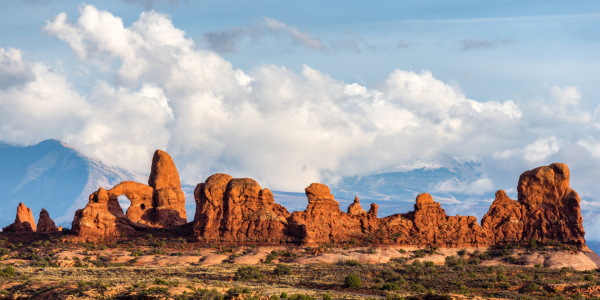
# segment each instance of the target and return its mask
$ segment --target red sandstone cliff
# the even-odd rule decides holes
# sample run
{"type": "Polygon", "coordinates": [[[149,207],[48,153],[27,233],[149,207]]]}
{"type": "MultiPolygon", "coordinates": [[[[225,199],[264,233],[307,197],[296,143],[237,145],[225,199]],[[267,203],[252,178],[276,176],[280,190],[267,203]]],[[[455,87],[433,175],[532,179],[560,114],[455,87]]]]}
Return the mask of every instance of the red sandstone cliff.
{"type": "Polygon", "coordinates": [[[542,242],[550,240],[555,240],[567,243],[585,244],[583,224],[580,208],[580,199],[577,193],[569,187],[570,172],[566,164],[557,163],[542,167],[525,172],[520,176],[518,186],[518,202],[508,198],[503,190],[496,193],[496,198],[489,211],[482,219],[482,225],[490,237],[490,243],[506,243],[526,241],[532,238],[542,242]]]}
{"type": "MultiPolygon", "coordinates": [[[[377,216],[378,205],[372,203],[369,210],[364,212],[357,197],[344,213],[326,185],[314,183],[305,189],[308,205],[305,210],[291,213],[275,202],[269,189],[263,189],[255,180],[247,178],[233,178],[226,174],[215,174],[196,186],[194,193],[196,208],[194,220],[186,230],[190,239],[208,243],[247,244],[267,244],[298,243],[303,244],[344,243],[352,241],[386,244],[419,245],[432,245],[456,247],[479,246],[502,243],[526,242],[530,237],[542,242],[550,240],[581,244],[585,243],[578,197],[576,192],[569,188],[569,170],[565,164],[554,164],[522,173],[518,186],[519,200],[513,201],[502,191],[496,192],[496,199],[482,220],[482,227],[473,216],[447,216],[444,210],[428,193],[417,195],[414,211],[381,218],[377,216]]],[[[90,196],[90,201],[84,209],[77,211],[73,226],[74,233],[84,237],[123,236],[132,235],[149,227],[178,228],[186,223],[185,212],[185,199],[180,185],[178,172],[170,156],[165,152],[157,150],[154,155],[148,185],[134,182],[123,182],[108,191],[101,188],[90,196]],[[125,194],[132,204],[124,215],[117,198],[125,194]]]]}

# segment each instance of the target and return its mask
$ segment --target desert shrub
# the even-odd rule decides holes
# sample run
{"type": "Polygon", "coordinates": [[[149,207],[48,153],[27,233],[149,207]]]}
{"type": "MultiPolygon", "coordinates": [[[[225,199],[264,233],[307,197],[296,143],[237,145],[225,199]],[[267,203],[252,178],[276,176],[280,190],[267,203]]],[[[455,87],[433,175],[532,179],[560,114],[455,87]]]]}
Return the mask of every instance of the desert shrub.
{"type": "Polygon", "coordinates": [[[432,261],[425,261],[424,264],[425,267],[434,267],[435,265],[436,264],[432,261]]]}
{"type": "Polygon", "coordinates": [[[533,266],[536,268],[540,268],[543,266],[541,264],[537,263],[533,266]]]}
{"type": "Polygon", "coordinates": [[[414,283],[416,284],[412,284],[411,287],[412,291],[418,293],[423,293],[427,292],[427,289],[422,285],[418,283],[414,283]]]}
{"type": "Polygon", "coordinates": [[[506,275],[502,274],[501,274],[497,276],[497,280],[501,282],[506,282],[508,281],[508,277],[506,275]]]}
{"type": "Polygon", "coordinates": [[[168,281],[163,279],[157,278],[156,278],[154,282],[154,284],[159,285],[163,285],[167,286],[178,287],[180,283],[179,281],[168,281]]]}
{"type": "Polygon", "coordinates": [[[406,258],[402,257],[395,257],[391,259],[391,261],[401,264],[405,264],[407,260],[406,258]]]}
{"type": "Polygon", "coordinates": [[[571,268],[569,267],[563,267],[560,269],[560,273],[568,273],[572,272],[571,268]]]}
{"type": "Polygon", "coordinates": [[[399,286],[397,284],[393,283],[385,283],[381,288],[382,290],[386,290],[391,291],[399,290],[399,286]]]}
{"type": "Polygon", "coordinates": [[[467,254],[467,253],[466,249],[462,249],[458,251],[457,254],[461,257],[467,254]]]}
{"type": "Polygon", "coordinates": [[[402,249],[399,249],[398,252],[403,254],[406,253],[406,250],[402,249]]]}
{"type": "Polygon", "coordinates": [[[359,277],[355,275],[349,275],[344,279],[344,283],[346,287],[352,288],[356,288],[361,287],[361,281],[359,277]]]}
{"type": "Polygon", "coordinates": [[[520,279],[525,280],[531,280],[531,278],[525,274],[519,274],[517,275],[520,279]]]}
{"type": "Polygon", "coordinates": [[[290,300],[316,300],[315,298],[302,294],[293,294],[286,299],[290,300]]]}
{"type": "Polygon", "coordinates": [[[449,267],[452,267],[465,264],[465,262],[461,257],[457,257],[453,255],[452,255],[445,257],[445,265],[449,267]]]}
{"type": "Polygon", "coordinates": [[[10,250],[6,248],[2,247],[0,247],[0,256],[4,256],[9,254],[10,252],[10,250]]]}
{"type": "Polygon", "coordinates": [[[465,284],[460,284],[459,287],[458,293],[461,294],[465,295],[469,293],[468,289],[465,284]]]}
{"type": "Polygon", "coordinates": [[[279,300],[279,297],[277,295],[273,295],[268,299],[273,300],[279,300]]]}
{"type": "Polygon", "coordinates": [[[323,294],[323,300],[332,300],[331,296],[329,294],[325,294],[324,296],[323,294]]]}
{"type": "Polygon", "coordinates": [[[485,288],[488,289],[493,289],[495,286],[496,285],[492,282],[485,282],[484,285],[485,288]]]}
{"type": "Polygon", "coordinates": [[[542,274],[538,274],[540,273],[534,275],[534,279],[538,280],[542,280],[544,279],[544,275],[542,274]]]}
{"type": "Polygon", "coordinates": [[[288,298],[288,296],[286,292],[282,292],[279,297],[284,299],[288,298]]]}
{"type": "Polygon", "coordinates": [[[352,266],[362,266],[362,264],[357,260],[353,259],[349,259],[345,261],[345,265],[352,266]]]}
{"type": "Polygon", "coordinates": [[[425,257],[426,253],[424,250],[418,249],[420,250],[415,250],[413,253],[415,257],[419,257],[420,258],[425,257]]]}
{"type": "Polygon", "coordinates": [[[594,276],[590,274],[588,274],[584,276],[584,280],[589,281],[590,281],[594,280],[594,276]]]}
{"type": "Polygon", "coordinates": [[[536,249],[537,247],[537,242],[535,238],[531,238],[529,241],[529,245],[531,249],[536,249]]]}
{"type": "Polygon", "coordinates": [[[168,288],[164,287],[151,287],[150,289],[144,290],[139,293],[139,295],[143,296],[146,295],[150,295],[163,294],[168,295],[169,293],[168,288]]]}
{"type": "Polygon", "coordinates": [[[287,265],[282,264],[278,264],[274,270],[274,274],[277,275],[281,276],[282,275],[290,275],[292,274],[291,267],[287,265]]]}
{"type": "Polygon", "coordinates": [[[472,272],[470,274],[469,272],[469,277],[472,278],[476,278],[477,276],[477,274],[472,272]]]}
{"type": "Polygon", "coordinates": [[[238,281],[245,281],[264,278],[264,276],[258,268],[250,266],[246,266],[238,268],[235,274],[234,279],[238,281]]]}
{"type": "Polygon", "coordinates": [[[498,286],[503,289],[505,289],[505,290],[510,288],[511,284],[508,282],[503,282],[498,285],[498,286]]]}
{"type": "Polygon", "coordinates": [[[412,264],[413,267],[419,268],[423,267],[423,265],[421,261],[417,259],[415,259],[412,264]]]}
{"type": "Polygon", "coordinates": [[[538,285],[534,283],[531,283],[524,287],[524,291],[530,293],[535,292],[539,290],[539,286],[538,285]]]}

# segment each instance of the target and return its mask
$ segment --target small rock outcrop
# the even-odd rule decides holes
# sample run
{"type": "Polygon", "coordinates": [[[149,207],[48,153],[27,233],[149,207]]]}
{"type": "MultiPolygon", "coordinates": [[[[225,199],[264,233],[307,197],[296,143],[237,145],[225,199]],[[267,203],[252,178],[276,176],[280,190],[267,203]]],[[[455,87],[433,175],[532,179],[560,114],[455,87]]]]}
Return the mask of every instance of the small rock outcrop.
{"type": "Polygon", "coordinates": [[[580,208],[580,199],[578,194],[569,187],[570,172],[566,164],[556,163],[541,167],[525,172],[520,176],[517,188],[518,194],[518,202],[509,199],[503,191],[496,192],[496,199],[482,220],[482,226],[493,239],[493,243],[507,243],[532,239],[542,242],[554,240],[566,243],[585,244],[583,224],[580,208]]]}
{"type": "Polygon", "coordinates": [[[354,202],[348,206],[347,212],[348,214],[353,216],[355,215],[366,214],[366,211],[363,210],[359,202],[359,198],[357,197],[355,197],[354,202]]]}
{"type": "Polygon", "coordinates": [[[76,212],[72,227],[74,233],[81,236],[100,237],[106,236],[115,237],[133,234],[136,230],[150,227],[171,228],[187,224],[185,205],[185,197],[182,191],[178,172],[171,157],[164,151],[156,150],[153,157],[148,185],[131,181],[122,182],[111,189],[107,191],[101,188],[90,196],[89,202],[85,208],[76,212]],[[118,197],[125,195],[132,203],[125,214],[118,203],[118,197]]]}
{"type": "Polygon", "coordinates": [[[49,234],[58,232],[59,230],[54,221],[50,218],[49,214],[46,209],[42,209],[39,216],[37,227],[37,231],[38,233],[42,233],[49,234]]]}
{"type": "Polygon", "coordinates": [[[23,203],[19,203],[17,210],[16,218],[14,223],[4,228],[3,227],[3,231],[8,232],[18,233],[20,234],[30,232],[36,232],[36,224],[34,220],[33,215],[30,208],[26,207],[23,203]]]}

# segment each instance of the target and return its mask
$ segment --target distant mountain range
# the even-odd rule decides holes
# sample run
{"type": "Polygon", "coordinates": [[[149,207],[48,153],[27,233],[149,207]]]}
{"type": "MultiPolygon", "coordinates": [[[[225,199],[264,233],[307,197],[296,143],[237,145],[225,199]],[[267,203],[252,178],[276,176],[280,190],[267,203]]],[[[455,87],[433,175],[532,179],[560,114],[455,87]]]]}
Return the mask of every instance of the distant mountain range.
{"type": "Polygon", "coordinates": [[[109,188],[122,181],[131,180],[143,182],[144,177],[120,168],[111,167],[104,164],[100,161],[86,156],[69,146],[57,140],[47,140],[33,146],[16,146],[0,142],[0,201],[2,205],[0,212],[0,226],[4,227],[14,222],[17,207],[20,201],[25,203],[27,207],[31,208],[36,222],[42,208],[47,209],[51,217],[59,225],[69,227],[77,209],[85,207],[88,202],[88,196],[100,187],[109,188]]]}
{"type": "MultiPolygon", "coordinates": [[[[100,187],[108,189],[123,181],[131,180],[147,184],[148,175],[139,174],[115,167],[108,166],[96,159],[88,157],[59,140],[47,140],[33,146],[17,146],[0,142],[0,202],[2,206],[0,213],[0,227],[5,227],[14,221],[18,203],[22,202],[32,209],[36,222],[42,208],[47,209],[51,217],[59,225],[70,227],[76,210],[84,207],[88,202],[88,196],[100,187]]],[[[439,202],[449,215],[459,214],[477,216],[478,220],[486,213],[494,197],[494,191],[488,191],[474,195],[469,188],[473,183],[483,178],[480,171],[481,163],[477,160],[463,161],[445,157],[432,167],[362,176],[344,177],[335,184],[330,185],[331,191],[340,203],[340,207],[344,212],[355,196],[359,197],[363,209],[368,210],[371,203],[378,203],[380,217],[413,210],[416,195],[427,191],[439,202]]],[[[304,210],[308,203],[304,193],[273,191],[275,201],[284,206],[290,211],[304,210]]],[[[181,185],[186,197],[186,206],[188,221],[193,220],[195,209],[193,194],[195,186],[189,185],[181,185]]],[[[587,245],[600,254],[600,242],[590,241],[587,245]]],[[[119,202],[124,210],[128,208],[129,202],[123,195],[119,202]]],[[[586,220],[584,226],[589,225],[591,220],[586,220]]]]}

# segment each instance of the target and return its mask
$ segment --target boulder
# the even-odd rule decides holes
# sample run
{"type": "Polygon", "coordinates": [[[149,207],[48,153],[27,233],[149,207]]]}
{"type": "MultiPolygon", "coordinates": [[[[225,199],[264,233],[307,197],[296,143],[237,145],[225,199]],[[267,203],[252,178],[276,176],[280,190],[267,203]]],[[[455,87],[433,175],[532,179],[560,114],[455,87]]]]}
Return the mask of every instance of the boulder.
{"type": "Polygon", "coordinates": [[[147,184],[154,189],[153,198],[154,198],[155,210],[154,222],[162,227],[170,227],[179,226],[187,223],[187,219],[185,205],[185,198],[184,193],[181,189],[179,174],[172,159],[168,153],[160,150],[156,150],[153,157],[150,176],[147,184]]]}
{"type": "Polygon", "coordinates": [[[37,227],[37,232],[49,234],[58,232],[59,230],[52,219],[51,219],[47,210],[43,209],[42,209],[39,216],[37,227]]]}
{"type": "Polygon", "coordinates": [[[363,210],[359,202],[359,198],[357,197],[355,197],[354,202],[348,206],[347,212],[348,214],[353,216],[355,215],[366,214],[366,211],[363,210]]]}
{"type": "Polygon", "coordinates": [[[30,208],[26,207],[23,203],[19,203],[17,210],[16,218],[14,223],[4,228],[3,227],[3,231],[17,233],[21,234],[31,232],[36,232],[36,224],[34,220],[33,215],[30,208]]]}

